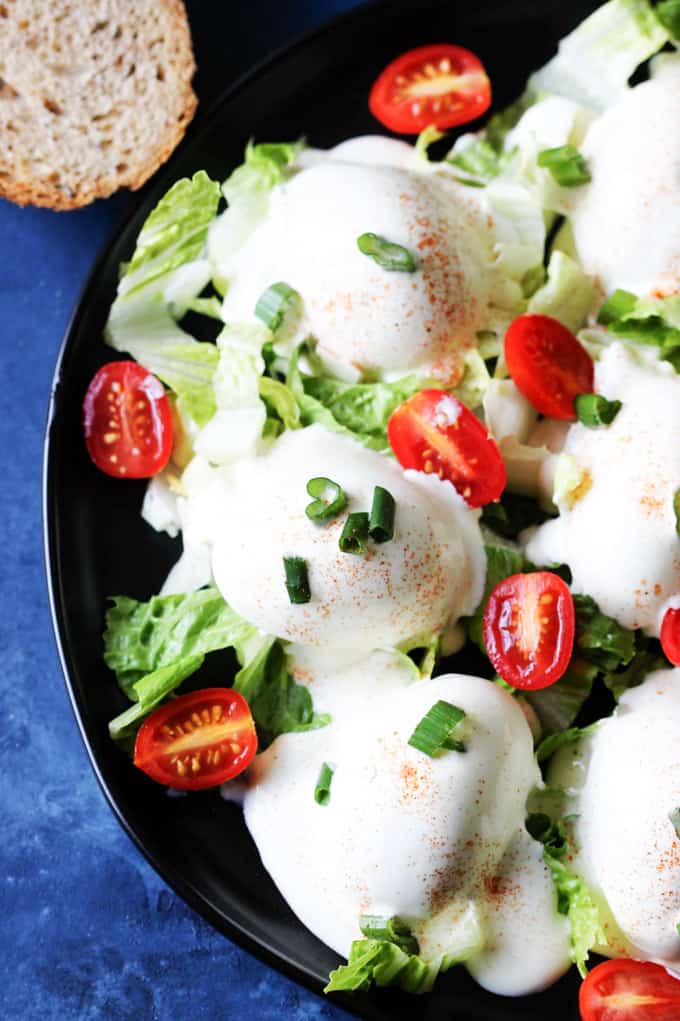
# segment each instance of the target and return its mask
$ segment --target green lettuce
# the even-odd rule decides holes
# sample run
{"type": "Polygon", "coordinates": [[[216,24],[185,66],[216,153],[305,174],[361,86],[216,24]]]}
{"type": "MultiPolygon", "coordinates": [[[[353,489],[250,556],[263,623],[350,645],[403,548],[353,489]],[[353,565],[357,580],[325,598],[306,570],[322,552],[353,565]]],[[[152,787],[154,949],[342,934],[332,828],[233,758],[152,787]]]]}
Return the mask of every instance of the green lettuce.
{"type": "Polygon", "coordinates": [[[213,269],[213,282],[221,294],[226,291],[238,252],[251,234],[267,215],[271,190],[286,176],[291,165],[305,146],[303,141],[288,143],[254,143],[250,141],[246,147],[243,164],[237,167],[222,185],[222,191],[229,207],[215,222],[208,237],[208,253],[213,269]]]}
{"type": "Polygon", "coordinates": [[[583,979],[587,973],[586,962],[593,947],[606,945],[607,939],[594,898],[586,885],[564,862],[568,847],[563,825],[542,813],[535,813],[528,816],[526,826],[530,835],[544,846],[544,860],[550,871],[557,897],[558,912],[567,916],[570,928],[571,957],[583,979]]]}
{"type": "Polygon", "coordinates": [[[146,603],[124,596],[113,597],[113,605],[107,610],[104,637],[104,659],[108,667],[115,672],[121,690],[133,701],[138,697],[134,686],[142,677],[191,656],[201,655],[212,651],[233,647],[242,663],[251,655],[261,640],[260,631],[232,611],[216,588],[206,588],[191,593],[153,597],[146,603]]]}
{"type": "Polygon", "coordinates": [[[180,409],[202,426],[210,419],[215,409],[212,381],[219,355],[213,344],[198,342],[178,326],[173,313],[182,314],[210,279],[210,267],[207,260],[199,258],[204,248],[209,227],[215,216],[219,199],[219,185],[201,171],[191,178],[178,181],[160,201],[146,220],[139,235],[134,253],[119,282],[117,296],[112,306],[105,330],[106,341],[118,351],[127,352],[174,391],[178,395],[180,409]]]}
{"type": "Polygon", "coordinates": [[[572,331],[576,331],[585,324],[589,313],[595,299],[595,291],[589,277],[583,272],[578,264],[561,251],[553,251],[549,260],[547,281],[531,297],[527,309],[529,313],[547,315],[557,319],[572,331]]]}
{"type": "Polygon", "coordinates": [[[279,734],[317,729],[330,723],[331,719],[328,714],[315,714],[311,694],[307,688],[295,682],[288,669],[288,662],[282,643],[275,638],[269,638],[261,643],[258,653],[236,674],[233,687],[242,694],[248,703],[256,723],[260,750],[264,750],[279,734]]]}
{"type": "Polygon", "coordinates": [[[655,12],[661,24],[667,31],[673,40],[680,40],[680,0],[661,0],[655,8],[655,12]]]}
{"type": "Polygon", "coordinates": [[[146,675],[132,686],[132,691],[136,701],[130,707],[109,722],[109,733],[112,739],[127,744],[133,739],[142,720],[186,679],[200,669],[204,660],[202,653],[181,658],[146,675]]]}
{"type": "Polygon", "coordinates": [[[668,41],[668,33],[656,16],[648,0],[609,0],[586,19],[571,33],[561,40],[556,56],[530,78],[529,87],[534,90],[560,95],[598,111],[602,111],[622,98],[627,89],[627,82],[637,67],[660,49],[668,41]]]}
{"type": "Polygon", "coordinates": [[[367,990],[374,983],[378,986],[394,985],[409,993],[418,994],[427,992],[431,989],[439,970],[437,966],[426,962],[417,955],[407,953],[394,943],[385,940],[363,939],[352,942],[347,964],[341,966],[330,973],[329,981],[324,989],[324,993],[367,990]]]}
{"type": "Polygon", "coordinates": [[[490,118],[484,130],[478,134],[461,136],[446,157],[446,162],[455,167],[457,179],[462,183],[475,187],[484,186],[504,172],[511,164],[515,156],[514,150],[505,151],[506,136],[517,124],[526,111],[538,98],[534,92],[527,90],[518,100],[490,118]]]}
{"type": "Polygon", "coordinates": [[[519,549],[509,545],[499,545],[485,544],[485,550],[487,562],[485,587],[481,602],[474,615],[467,619],[467,626],[468,636],[481,651],[486,654],[482,631],[482,622],[484,610],[490,594],[497,584],[505,578],[517,573],[523,573],[534,568],[519,549]]]}
{"type": "Polygon", "coordinates": [[[557,733],[555,733],[543,739],[538,746],[535,753],[538,762],[542,763],[552,756],[557,750],[565,745],[577,742],[591,735],[599,724],[597,722],[586,727],[570,727],[557,733]]]}
{"type": "Polygon", "coordinates": [[[667,298],[639,298],[630,292],[622,290],[616,290],[601,307],[598,314],[598,323],[607,326],[610,333],[625,340],[657,348],[661,359],[668,361],[680,372],[680,298],[674,296],[667,298]]]}

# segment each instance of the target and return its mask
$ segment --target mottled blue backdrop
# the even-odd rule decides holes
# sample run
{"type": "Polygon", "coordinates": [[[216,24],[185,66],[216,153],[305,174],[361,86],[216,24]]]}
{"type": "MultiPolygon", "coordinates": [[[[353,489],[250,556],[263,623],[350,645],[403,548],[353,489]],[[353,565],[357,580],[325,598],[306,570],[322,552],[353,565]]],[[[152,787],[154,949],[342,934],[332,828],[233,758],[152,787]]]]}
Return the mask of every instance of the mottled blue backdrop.
{"type": "MultiPolygon", "coordinates": [[[[73,214],[16,208],[0,200],[0,707],[0,883],[0,1018],[4,1021],[189,1021],[253,1018],[262,1021],[344,1018],[348,1015],[283,978],[216,933],[171,892],[140,856],[114,819],[90,771],[61,678],[48,613],[42,554],[40,508],[42,439],[51,378],[62,334],[87,272],[106,236],[125,214],[132,199],[123,194],[73,214]]],[[[199,70],[195,85],[204,106],[230,81],[271,50],[332,15],[357,5],[358,0],[191,0],[188,4],[199,70]]]]}

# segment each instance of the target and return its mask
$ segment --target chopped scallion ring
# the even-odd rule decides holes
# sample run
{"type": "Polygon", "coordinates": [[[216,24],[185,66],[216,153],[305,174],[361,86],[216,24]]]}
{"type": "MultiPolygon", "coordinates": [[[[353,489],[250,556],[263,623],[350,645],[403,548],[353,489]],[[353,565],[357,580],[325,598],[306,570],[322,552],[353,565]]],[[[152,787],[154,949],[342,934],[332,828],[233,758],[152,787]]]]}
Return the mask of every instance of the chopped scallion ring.
{"type": "Polygon", "coordinates": [[[369,515],[365,512],[355,512],[348,516],[339,539],[339,547],[342,552],[357,555],[361,555],[366,551],[369,533],[369,515]]]}
{"type": "Polygon", "coordinates": [[[562,187],[572,187],[584,184],[592,180],[586,161],[576,147],[570,144],[562,146],[543,150],[538,154],[537,165],[548,170],[556,182],[562,187]]]}
{"type": "Polygon", "coordinates": [[[622,402],[618,400],[610,401],[600,394],[585,393],[576,395],[574,402],[574,408],[579,421],[588,428],[596,428],[609,425],[614,421],[622,406],[622,402]]]}
{"type": "Polygon", "coordinates": [[[306,488],[308,495],[314,498],[312,502],[307,505],[305,512],[308,518],[313,521],[325,521],[339,514],[347,506],[347,496],[339,484],[325,477],[313,477],[308,482],[306,488]]]}
{"type": "Polygon", "coordinates": [[[444,700],[438,700],[418,724],[409,739],[408,744],[427,755],[433,757],[442,750],[465,751],[465,744],[453,736],[454,732],[466,716],[463,710],[444,700]]]}
{"type": "Polygon", "coordinates": [[[377,485],[374,490],[369,522],[369,536],[377,543],[385,543],[394,537],[395,502],[390,492],[377,485]]]}
{"type": "Polygon", "coordinates": [[[285,315],[295,307],[300,301],[300,294],[284,282],[279,282],[272,285],[260,296],[255,307],[255,314],[272,332],[276,332],[281,326],[285,315]]]}
{"type": "Polygon", "coordinates": [[[324,806],[328,805],[330,801],[330,790],[335,768],[325,761],[321,768],[316,784],[314,792],[314,797],[317,804],[324,806]]]}
{"type": "Polygon", "coordinates": [[[409,250],[398,244],[391,242],[376,234],[368,232],[358,236],[357,245],[362,254],[369,256],[382,268],[388,271],[415,272],[418,267],[414,256],[409,250]]]}
{"type": "Polygon", "coordinates": [[[381,941],[392,942],[407,954],[419,954],[419,949],[418,941],[413,935],[410,929],[398,916],[386,917],[374,915],[362,914],[359,920],[359,926],[362,933],[366,938],[381,941]]]}
{"type": "Polygon", "coordinates": [[[284,556],[283,560],[285,575],[285,584],[291,604],[307,604],[311,600],[307,564],[303,557],[292,556],[284,556]]]}

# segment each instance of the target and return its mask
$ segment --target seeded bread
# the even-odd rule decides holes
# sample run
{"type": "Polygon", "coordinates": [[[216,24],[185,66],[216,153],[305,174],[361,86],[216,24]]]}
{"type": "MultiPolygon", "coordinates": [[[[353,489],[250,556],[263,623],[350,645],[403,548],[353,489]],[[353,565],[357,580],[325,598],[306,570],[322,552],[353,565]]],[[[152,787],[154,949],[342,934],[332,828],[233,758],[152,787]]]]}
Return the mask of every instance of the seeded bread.
{"type": "Polygon", "coordinates": [[[83,206],[122,187],[138,189],[177,147],[196,108],[196,98],[190,86],[195,67],[186,14],[181,0],[0,0],[0,195],[21,205],[32,204],[62,210],[83,206]]]}

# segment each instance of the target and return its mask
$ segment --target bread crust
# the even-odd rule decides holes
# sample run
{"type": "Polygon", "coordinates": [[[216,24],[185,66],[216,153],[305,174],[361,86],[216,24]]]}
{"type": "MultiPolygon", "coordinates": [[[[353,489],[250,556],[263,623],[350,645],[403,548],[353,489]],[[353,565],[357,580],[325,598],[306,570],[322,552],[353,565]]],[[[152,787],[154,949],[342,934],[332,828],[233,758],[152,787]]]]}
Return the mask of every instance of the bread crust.
{"type": "MultiPolygon", "coordinates": [[[[69,189],[70,194],[57,184],[28,174],[18,175],[13,173],[11,165],[0,176],[0,196],[20,206],[33,205],[63,211],[79,208],[89,204],[96,199],[107,197],[122,187],[138,190],[170,156],[182,139],[196,109],[198,101],[191,84],[196,68],[187,16],[182,0],[155,0],[169,15],[168,41],[172,48],[173,63],[182,70],[177,82],[175,102],[181,112],[164,128],[163,136],[156,139],[146,155],[142,166],[117,173],[105,172],[91,179],[82,180],[75,189],[69,189]]],[[[138,114],[143,118],[143,109],[138,114]]]]}

